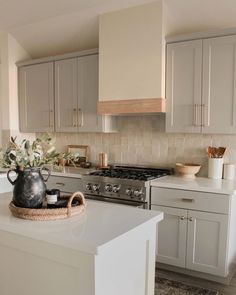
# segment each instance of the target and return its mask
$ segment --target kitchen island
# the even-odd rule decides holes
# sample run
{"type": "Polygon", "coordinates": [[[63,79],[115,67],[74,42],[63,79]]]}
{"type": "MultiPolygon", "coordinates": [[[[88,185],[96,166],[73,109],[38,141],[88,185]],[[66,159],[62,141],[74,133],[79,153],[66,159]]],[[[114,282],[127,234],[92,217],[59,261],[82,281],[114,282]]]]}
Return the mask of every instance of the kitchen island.
{"type": "Polygon", "coordinates": [[[163,219],[163,214],[159,212],[139,209],[130,207],[93,201],[87,201],[87,208],[81,215],[65,220],[36,222],[18,219],[11,215],[8,207],[11,197],[11,193],[0,194],[0,294],[5,295],[66,295],[154,295],[156,224],[163,219]]]}

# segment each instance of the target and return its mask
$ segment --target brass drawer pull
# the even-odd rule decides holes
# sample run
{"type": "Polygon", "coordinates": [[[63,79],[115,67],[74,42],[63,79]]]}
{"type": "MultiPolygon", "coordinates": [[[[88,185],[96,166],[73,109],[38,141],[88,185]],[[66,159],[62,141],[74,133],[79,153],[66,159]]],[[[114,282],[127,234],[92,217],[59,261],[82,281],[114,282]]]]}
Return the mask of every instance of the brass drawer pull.
{"type": "Polygon", "coordinates": [[[185,220],[185,216],[180,216],[180,220],[185,220]]]}
{"type": "Polygon", "coordinates": [[[184,198],[180,199],[184,202],[188,202],[189,203],[194,202],[194,199],[184,198]]]}
{"type": "Polygon", "coordinates": [[[65,183],[63,183],[57,182],[56,185],[61,186],[65,186],[65,183]]]}

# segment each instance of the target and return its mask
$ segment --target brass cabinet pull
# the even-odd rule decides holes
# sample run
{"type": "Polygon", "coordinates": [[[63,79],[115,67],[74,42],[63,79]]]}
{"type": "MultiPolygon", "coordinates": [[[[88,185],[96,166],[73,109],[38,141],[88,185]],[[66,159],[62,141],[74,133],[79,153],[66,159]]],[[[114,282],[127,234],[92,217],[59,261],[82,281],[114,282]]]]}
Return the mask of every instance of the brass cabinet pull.
{"type": "Polygon", "coordinates": [[[78,108],[78,113],[79,123],[79,127],[82,127],[84,123],[83,122],[83,112],[81,108],[78,108]]]}
{"type": "Polygon", "coordinates": [[[49,113],[49,121],[50,127],[53,127],[54,123],[53,125],[54,119],[54,111],[51,109],[49,113]]]}
{"type": "Polygon", "coordinates": [[[57,182],[56,185],[61,186],[65,186],[65,183],[63,183],[57,182]]]}
{"type": "Polygon", "coordinates": [[[73,110],[73,119],[72,117],[73,123],[72,121],[73,127],[77,127],[77,112],[75,107],[73,110]]]}
{"type": "Polygon", "coordinates": [[[186,198],[184,198],[180,199],[184,202],[189,202],[187,203],[194,202],[194,199],[186,198]]]}
{"type": "Polygon", "coordinates": [[[180,220],[185,220],[185,216],[180,216],[180,220]]]}

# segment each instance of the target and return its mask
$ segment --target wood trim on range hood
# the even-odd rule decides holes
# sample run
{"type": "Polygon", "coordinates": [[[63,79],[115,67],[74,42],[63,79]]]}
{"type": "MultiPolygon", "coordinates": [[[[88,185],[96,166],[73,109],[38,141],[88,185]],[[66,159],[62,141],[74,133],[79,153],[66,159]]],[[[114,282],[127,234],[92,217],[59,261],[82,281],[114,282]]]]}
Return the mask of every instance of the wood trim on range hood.
{"type": "Polygon", "coordinates": [[[136,99],[124,100],[106,101],[102,101],[98,102],[98,113],[102,115],[112,115],[125,114],[156,113],[165,113],[166,109],[165,111],[166,100],[162,98],[156,98],[152,99],[136,99]]]}

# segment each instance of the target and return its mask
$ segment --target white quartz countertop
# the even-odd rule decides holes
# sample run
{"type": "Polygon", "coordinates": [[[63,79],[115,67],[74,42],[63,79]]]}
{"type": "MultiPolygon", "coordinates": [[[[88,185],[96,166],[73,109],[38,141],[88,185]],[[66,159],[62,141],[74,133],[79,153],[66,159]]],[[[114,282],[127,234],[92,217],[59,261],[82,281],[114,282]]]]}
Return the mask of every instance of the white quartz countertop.
{"type": "Polygon", "coordinates": [[[87,174],[95,170],[95,168],[85,168],[67,167],[68,166],[56,169],[52,169],[51,171],[51,175],[56,176],[68,177],[77,178],[81,178],[82,173],[83,174],[87,174]]]}
{"type": "MultiPolygon", "coordinates": [[[[71,167],[65,166],[67,167],[63,167],[53,168],[54,169],[49,168],[52,176],[70,177],[73,178],[81,178],[82,173],[83,174],[87,174],[95,170],[95,168],[85,168],[71,167]]],[[[0,168],[0,178],[2,177],[6,177],[6,174],[9,169],[7,168],[0,168]]]]}
{"type": "Polygon", "coordinates": [[[221,179],[217,180],[201,177],[197,177],[194,179],[187,179],[182,177],[174,176],[167,176],[151,181],[151,186],[165,188],[181,189],[188,190],[207,192],[221,194],[225,194],[230,195],[236,193],[236,181],[234,180],[227,180],[221,179]]]}
{"type": "Polygon", "coordinates": [[[92,254],[98,254],[107,243],[134,229],[140,225],[151,221],[156,223],[163,219],[163,213],[156,211],[145,210],[122,205],[111,204],[95,201],[87,201],[87,208],[82,214],[68,219],[53,221],[31,221],[15,218],[8,209],[8,205],[11,199],[11,193],[2,193],[0,196],[0,230],[6,231],[37,240],[79,251],[92,254]]]}

